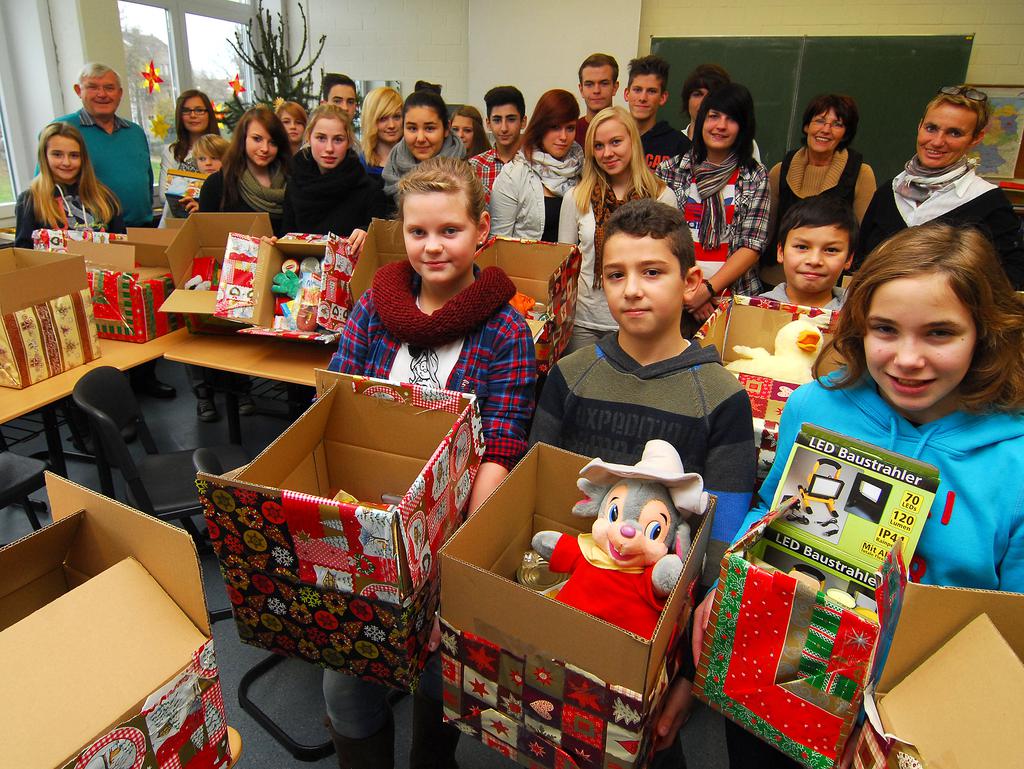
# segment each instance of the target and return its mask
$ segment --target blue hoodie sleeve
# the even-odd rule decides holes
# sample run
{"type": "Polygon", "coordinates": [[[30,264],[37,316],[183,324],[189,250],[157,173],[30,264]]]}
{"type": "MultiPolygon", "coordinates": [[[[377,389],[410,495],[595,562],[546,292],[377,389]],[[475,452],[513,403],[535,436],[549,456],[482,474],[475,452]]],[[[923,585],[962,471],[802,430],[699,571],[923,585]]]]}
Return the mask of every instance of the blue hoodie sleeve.
{"type": "Polygon", "coordinates": [[[1013,522],[1010,528],[1009,541],[1004,555],[998,568],[999,580],[999,590],[1003,591],[1020,593],[1024,592],[1024,488],[1022,488],[1013,512],[1013,522]]]}

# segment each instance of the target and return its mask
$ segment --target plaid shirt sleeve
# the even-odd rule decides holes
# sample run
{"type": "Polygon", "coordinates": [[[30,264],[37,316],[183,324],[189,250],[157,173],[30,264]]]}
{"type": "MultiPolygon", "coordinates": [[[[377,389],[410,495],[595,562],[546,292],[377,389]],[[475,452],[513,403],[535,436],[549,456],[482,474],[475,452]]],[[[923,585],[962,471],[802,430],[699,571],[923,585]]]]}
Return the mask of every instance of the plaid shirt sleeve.
{"type": "Polygon", "coordinates": [[[536,359],[532,338],[525,322],[515,310],[508,306],[494,316],[481,331],[466,339],[460,364],[464,366],[462,390],[475,392],[479,399],[486,450],[482,461],[496,463],[510,470],[527,451],[527,429],[533,414],[536,377],[536,359]]]}
{"type": "Polygon", "coordinates": [[[686,189],[689,184],[689,165],[686,161],[687,155],[668,158],[660,162],[654,171],[655,175],[663,181],[673,191],[676,196],[678,207],[682,210],[686,195],[686,189]]]}
{"type": "Polygon", "coordinates": [[[496,155],[495,150],[491,149],[472,157],[468,161],[481,182],[484,189],[486,198],[485,202],[489,205],[491,191],[498,172],[496,161],[496,155]]]}
{"type": "Polygon", "coordinates": [[[338,349],[331,360],[327,369],[343,373],[387,378],[388,371],[382,369],[386,357],[393,361],[393,353],[397,351],[397,347],[384,332],[383,327],[373,305],[372,292],[368,290],[362,296],[350,314],[343,330],[338,349]],[[382,341],[384,344],[373,344],[374,340],[382,341]]]}
{"type": "MultiPolygon", "coordinates": [[[[768,226],[770,215],[770,198],[767,173],[763,165],[757,164],[753,170],[747,167],[741,169],[736,185],[735,212],[729,240],[731,254],[740,248],[749,248],[760,254],[766,246],[768,238],[768,226]]],[[[758,275],[758,263],[756,263],[732,285],[734,293],[752,296],[756,296],[764,290],[764,286],[758,275]]]]}

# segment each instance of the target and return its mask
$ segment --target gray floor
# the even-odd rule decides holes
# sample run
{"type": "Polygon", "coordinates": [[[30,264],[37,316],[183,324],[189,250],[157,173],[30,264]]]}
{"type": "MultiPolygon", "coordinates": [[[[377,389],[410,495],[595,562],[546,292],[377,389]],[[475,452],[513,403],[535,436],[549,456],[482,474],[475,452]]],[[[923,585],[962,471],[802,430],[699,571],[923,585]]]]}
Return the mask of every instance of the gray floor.
{"type": "MultiPolygon", "coordinates": [[[[238,705],[237,686],[245,672],[268,653],[240,643],[231,620],[216,623],[214,633],[229,723],[242,734],[244,749],[239,766],[248,769],[276,769],[294,766],[329,767],[338,766],[333,756],[311,763],[298,762],[238,705]]],[[[317,744],[327,739],[323,726],[324,709],[320,689],[320,669],[295,660],[288,660],[252,686],[250,697],[300,743],[317,744]]],[[[164,361],[158,368],[160,378],[178,387],[178,398],[166,402],[142,397],[144,412],[160,448],[170,450],[227,442],[226,421],[206,425],[195,420],[195,402],[188,388],[184,367],[164,361]]],[[[723,733],[719,717],[700,705],[683,731],[683,745],[690,768],[717,769],[726,765],[723,733]]],[[[243,443],[253,456],[286,428],[288,423],[279,391],[259,382],[255,391],[260,413],[242,420],[243,443]]],[[[510,769],[516,765],[474,740],[462,738],[457,756],[462,769],[510,769]]],[[[15,452],[27,454],[46,449],[42,436],[30,436],[41,425],[29,417],[3,426],[3,433],[15,452]]],[[[203,557],[203,568],[208,602],[212,611],[229,605],[214,557],[210,554],[203,557]]],[[[395,706],[397,733],[396,756],[399,769],[406,767],[409,741],[410,701],[406,697],[395,706]]],[[[11,541],[31,531],[21,508],[0,509],[0,543],[11,541]]],[[[86,486],[98,488],[95,466],[77,461],[69,461],[69,477],[86,486]]],[[[46,500],[45,491],[34,493],[33,498],[46,500]]]]}

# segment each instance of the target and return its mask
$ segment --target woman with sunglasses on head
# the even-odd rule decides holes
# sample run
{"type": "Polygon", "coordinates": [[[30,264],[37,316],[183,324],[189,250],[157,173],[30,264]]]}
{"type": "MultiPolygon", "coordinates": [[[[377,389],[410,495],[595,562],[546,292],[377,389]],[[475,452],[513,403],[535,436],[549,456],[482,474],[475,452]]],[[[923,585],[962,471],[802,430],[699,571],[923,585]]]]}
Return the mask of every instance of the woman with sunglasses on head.
{"type": "Polygon", "coordinates": [[[880,186],[874,195],[863,218],[854,268],[881,242],[902,229],[934,221],[958,225],[968,224],[978,226],[994,244],[1004,269],[1016,290],[1024,289],[1024,246],[1021,239],[1021,224],[1005,194],[995,185],[979,177],[974,170],[978,163],[967,155],[982,139],[990,116],[990,106],[985,93],[966,86],[948,86],[942,88],[928,104],[918,127],[916,152],[899,175],[880,186]]]}
{"type": "MultiPolygon", "coordinates": [[[[161,196],[165,194],[167,183],[167,172],[172,169],[196,172],[200,171],[192,156],[193,143],[201,136],[208,133],[221,135],[212,104],[207,94],[195,89],[189,89],[182,92],[176,101],[175,110],[175,124],[176,136],[175,141],[166,146],[161,154],[159,188],[161,196]]],[[[166,227],[169,219],[176,218],[166,200],[159,227],[166,227]]]]}

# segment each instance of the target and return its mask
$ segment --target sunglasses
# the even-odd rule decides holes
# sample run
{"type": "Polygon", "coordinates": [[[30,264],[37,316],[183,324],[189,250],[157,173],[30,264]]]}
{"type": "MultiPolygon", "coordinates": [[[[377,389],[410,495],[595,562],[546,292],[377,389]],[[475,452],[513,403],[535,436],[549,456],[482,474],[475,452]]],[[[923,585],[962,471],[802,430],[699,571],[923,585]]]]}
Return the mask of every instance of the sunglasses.
{"type": "Polygon", "coordinates": [[[963,96],[971,101],[984,102],[988,100],[987,94],[981,91],[968,86],[946,86],[939,89],[938,93],[943,95],[956,96],[963,96]]]}

